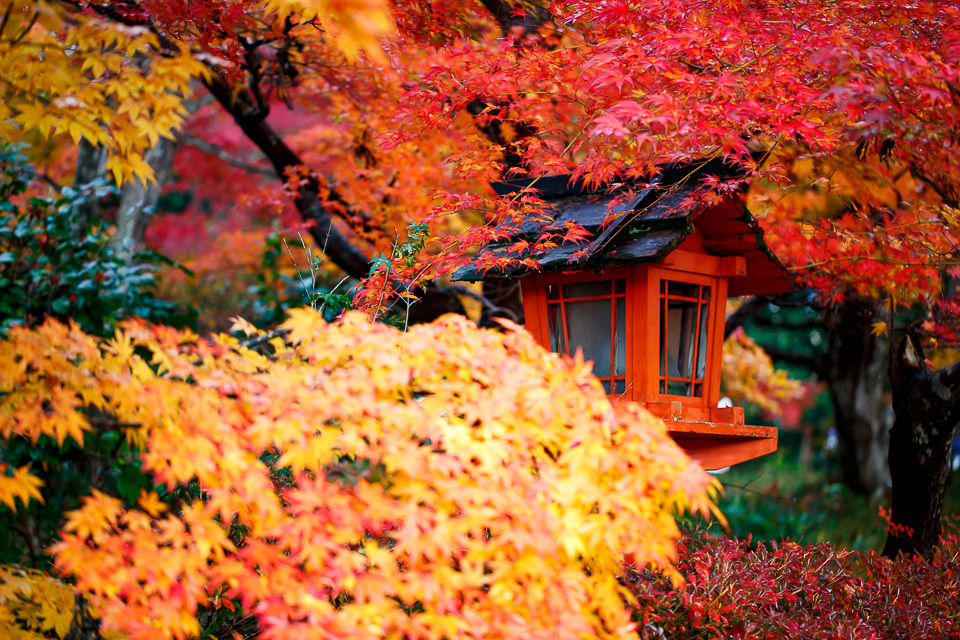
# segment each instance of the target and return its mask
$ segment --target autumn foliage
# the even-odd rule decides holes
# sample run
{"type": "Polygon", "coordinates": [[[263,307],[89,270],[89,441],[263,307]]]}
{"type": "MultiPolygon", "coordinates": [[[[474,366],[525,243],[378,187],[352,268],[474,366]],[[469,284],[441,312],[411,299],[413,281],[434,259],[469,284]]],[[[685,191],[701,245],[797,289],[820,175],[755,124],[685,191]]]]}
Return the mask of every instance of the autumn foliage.
{"type": "MultiPolygon", "coordinates": [[[[52,548],[58,566],[103,618],[104,627],[137,638],[187,638],[200,633],[197,610],[227,607],[255,616],[263,638],[351,637],[630,638],[634,632],[617,573],[626,553],[639,566],[654,566],[675,577],[677,527],[673,515],[689,510],[709,514],[714,482],[667,437],[662,424],[636,405],[615,412],[586,364],[546,353],[525,332],[480,330],[458,316],[401,331],[349,314],[340,325],[327,325],[316,311],[300,310],[287,320],[288,343],[272,338],[270,357],[225,335],[207,339],[163,327],[128,322],[112,339],[99,341],[52,320],[33,331],[15,327],[0,349],[0,437],[83,439],[97,421],[115,420],[142,449],[142,465],[159,486],[131,506],[96,490],[67,518],[62,540],[52,548]]],[[[35,489],[4,486],[4,501],[37,499],[35,489]]]]}
{"type": "Polygon", "coordinates": [[[737,638],[762,640],[843,638],[853,640],[937,640],[960,635],[960,616],[955,605],[960,594],[960,542],[954,521],[938,547],[925,559],[904,557],[889,561],[872,551],[861,554],[842,550],[829,544],[803,545],[790,542],[751,544],[749,540],[708,537],[697,531],[680,542],[679,570],[687,580],[679,589],[652,572],[634,571],[625,580],[638,602],[636,616],[640,638],[680,640],[737,638]]]}
{"type": "MultiPolygon", "coordinates": [[[[12,331],[0,347],[0,440],[71,446],[103,429],[119,429],[156,486],[135,505],[96,491],[67,520],[56,564],[90,600],[107,628],[142,638],[195,636],[211,611],[252,617],[264,637],[628,637],[630,592],[615,579],[624,556],[677,578],[674,513],[710,510],[710,480],[668,440],[661,425],[633,405],[614,412],[584,362],[563,363],[512,328],[500,335],[451,319],[401,332],[367,322],[392,304],[403,309],[415,287],[470,261],[476,247],[498,239],[494,221],[530,223],[543,211],[534,194],[497,200],[483,183],[503,177],[573,172],[588,182],[655,179],[664,162],[724,159],[743,170],[729,181],[709,180],[690,207],[748,188],[772,246],[827,303],[858,295],[906,305],[941,303],[944,273],[957,267],[960,148],[960,13],[955,2],[914,2],[586,0],[568,2],[273,0],[258,1],[10,0],[0,20],[0,140],[29,145],[47,180],[66,182],[75,165],[61,145],[83,141],[105,148],[104,171],[122,186],[156,175],[144,156],[164,137],[192,147],[174,163],[173,187],[195,197],[191,210],[250,210],[267,219],[296,209],[326,258],[362,282],[353,303],[369,312],[330,327],[309,310],[292,315],[286,338],[270,340],[243,323],[253,343],[128,322],[112,339],[98,340],[57,322],[12,331]],[[230,166],[216,171],[192,161],[203,147],[230,166]],[[397,251],[410,228],[418,229],[417,251],[397,251]],[[268,192],[251,174],[285,185],[268,192]],[[297,114],[286,123],[276,117],[287,106],[297,114]]],[[[756,346],[737,335],[727,348],[727,365],[743,374],[728,390],[760,401],[791,389],[756,346]]],[[[25,588],[43,578],[4,568],[0,623],[62,636],[63,622],[46,616],[25,588]]],[[[0,466],[0,509],[20,508],[44,496],[36,467],[0,466]]],[[[773,590],[738,589],[712,575],[731,591],[712,594],[702,608],[724,616],[737,608],[725,597],[756,598],[755,615],[776,619],[773,590]]],[[[213,232],[222,252],[210,271],[252,262],[213,232]]],[[[537,240],[543,249],[577,236],[570,228],[537,240]]],[[[657,599],[685,598],[672,582],[658,582],[657,599]]],[[[960,309],[952,300],[939,308],[955,321],[960,309]]],[[[789,546],[777,557],[805,563],[789,546]]],[[[740,547],[722,549],[726,557],[748,556],[740,547]]],[[[691,620],[710,616],[690,607],[691,620]]]]}
{"type": "Polygon", "coordinates": [[[723,342],[722,379],[724,391],[737,401],[751,404],[773,415],[781,413],[783,405],[800,398],[803,390],[800,382],[789,377],[787,371],[775,368],[769,355],[739,327],[723,342]]]}
{"type": "Polygon", "coordinates": [[[0,628],[10,640],[38,640],[44,637],[66,638],[73,622],[74,595],[70,586],[57,579],[38,570],[0,564],[0,628]]]}

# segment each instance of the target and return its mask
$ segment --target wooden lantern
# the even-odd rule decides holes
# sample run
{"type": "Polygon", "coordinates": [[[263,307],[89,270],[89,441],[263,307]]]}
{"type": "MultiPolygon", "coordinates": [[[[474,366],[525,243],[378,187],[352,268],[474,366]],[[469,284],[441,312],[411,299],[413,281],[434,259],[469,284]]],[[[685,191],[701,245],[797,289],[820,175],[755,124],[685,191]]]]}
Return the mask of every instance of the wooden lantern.
{"type": "Polygon", "coordinates": [[[509,239],[482,250],[472,265],[455,273],[455,279],[521,278],[526,327],[546,349],[570,355],[579,348],[612,399],[639,401],[664,421],[673,438],[707,469],[723,468],[776,450],[777,428],[745,425],[742,407],[718,408],[726,297],[730,296],[783,293],[792,289],[783,267],[762,241],[763,232],[745,208],[742,194],[733,194],[710,206],[684,207],[697,192],[699,176],[724,174],[725,167],[716,164],[673,166],[664,170],[658,185],[638,191],[612,190],[605,184],[591,190],[565,176],[503,182],[492,185],[503,196],[533,186],[549,207],[539,222],[500,223],[509,239]],[[518,240],[552,230],[562,233],[569,221],[585,227],[589,236],[581,242],[561,244],[535,255],[529,248],[517,254],[518,240]],[[521,263],[505,270],[487,268],[504,256],[535,260],[538,270],[521,263]]]}

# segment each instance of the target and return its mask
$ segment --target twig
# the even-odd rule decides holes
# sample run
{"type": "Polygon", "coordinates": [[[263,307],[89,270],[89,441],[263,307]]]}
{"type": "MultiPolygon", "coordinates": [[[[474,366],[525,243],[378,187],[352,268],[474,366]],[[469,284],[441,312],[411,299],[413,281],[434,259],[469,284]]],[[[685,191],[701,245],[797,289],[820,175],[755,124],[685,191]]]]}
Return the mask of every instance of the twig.
{"type": "Polygon", "coordinates": [[[104,418],[87,418],[88,423],[96,426],[113,427],[125,429],[138,429],[142,427],[142,423],[128,422],[104,418]]]}
{"type": "Polygon", "coordinates": [[[285,238],[281,240],[294,266],[302,286],[308,297],[313,293],[309,290],[303,277],[300,271],[299,267],[285,238]]]}
{"type": "Polygon", "coordinates": [[[278,329],[262,335],[253,337],[239,342],[238,347],[250,348],[270,341],[276,338],[283,337],[290,333],[290,329],[278,329]]]}
{"type": "Polygon", "coordinates": [[[496,314],[502,317],[506,317],[515,323],[520,322],[515,312],[508,308],[495,305],[489,298],[478,293],[463,285],[450,285],[444,290],[457,294],[469,297],[479,302],[490,315],[496,314]]]}

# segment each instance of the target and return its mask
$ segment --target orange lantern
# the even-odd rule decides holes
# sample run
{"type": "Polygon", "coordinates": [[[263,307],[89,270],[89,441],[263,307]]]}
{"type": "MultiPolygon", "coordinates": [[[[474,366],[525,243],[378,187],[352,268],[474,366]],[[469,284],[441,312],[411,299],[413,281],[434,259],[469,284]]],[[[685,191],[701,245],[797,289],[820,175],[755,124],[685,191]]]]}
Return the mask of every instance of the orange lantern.
{"type": "Polygon", "coordinates": [[[482,250],[473,264],[455,273],[455,279],[520,278],[526,327],[545,348],[568,355],[581,348],[585,359],[592,360],[594,372],[612,399],[637,401],[663,419],[673,438],[707,469],[719,469],[777,450],[777,428],[745,425],[742,407],[718,407],[726,297],[783,293],[792,289],[784,268],[763,242],[763,233],[743,203],[743,193],[734,193],[708,205],[689,205],[702,189],[701,176],[724,174],[724,165],[715,163],[665,168],[657,184],[636,191],[627,185],[612,190],[608,184],[590,189],[564,175],[493,184],[499,195],[513,195],[532,188],[548,206],[540,222],[515,225],[506,220],[500,225],[508,239],[482,250]],[[516,254],[517,240],[554,229],[562,236],[568,222],[583,226],[589,237],[578,243],[562,243],[536,254],[528,248],[516,254]],[[483,269],[504,256],[520,259],[507,269],[483,269]]]}

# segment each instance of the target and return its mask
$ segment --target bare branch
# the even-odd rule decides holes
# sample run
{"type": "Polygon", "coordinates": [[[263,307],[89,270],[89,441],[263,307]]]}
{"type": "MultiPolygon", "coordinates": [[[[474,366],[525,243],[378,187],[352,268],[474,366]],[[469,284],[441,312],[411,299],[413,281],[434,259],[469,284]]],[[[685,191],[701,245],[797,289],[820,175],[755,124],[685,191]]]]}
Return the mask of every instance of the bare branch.
{"type": "Polygon", "coordinates": [[[252,173],[274,177],[277,177],[275,171],[265,167],[257,165],[242,158],[238,157],[223,149],[203,139],[196,136],[181,133],[178,138],[183,144],[191,146],[203,152],[214,156],[232,166],[243,169],[252,173]]]}
{"type": "Polygon", "coordinates": [[[240,341],[238,344],[239,347],[251,348],[270,341],[276,338],[284,337],[290,333],[290,329],[278,329],[259,336],[255,336],[245,340],[240,341]]]}
{"type": "Polygon", "coordinates": [[[517,324],[519,320],[515,312],[508,308],[495,305],[489,298],[463,285],[449,285],[443,290],[459,295],[469,297],[481,303],[485,311],[492,317],[506,317],[517,324]]]}

